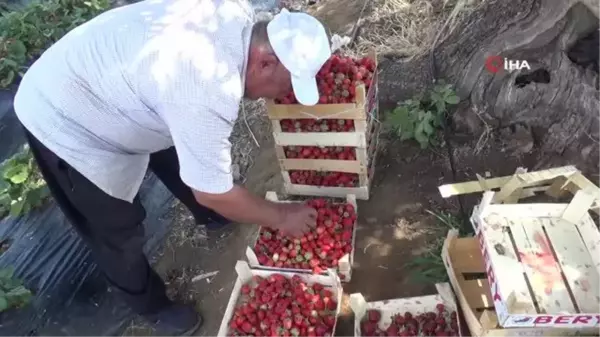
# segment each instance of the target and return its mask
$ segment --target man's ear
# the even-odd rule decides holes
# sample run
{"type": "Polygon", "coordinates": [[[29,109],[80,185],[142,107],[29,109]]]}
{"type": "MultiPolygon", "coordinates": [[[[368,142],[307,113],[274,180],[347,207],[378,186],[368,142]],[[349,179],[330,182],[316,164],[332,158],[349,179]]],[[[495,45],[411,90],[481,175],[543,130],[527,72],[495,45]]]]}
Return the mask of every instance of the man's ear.
{"type": "Polygon", "coordinates": [[[261,63],[261,68],[265,70],[270,69],[275,69],[277,66],[279,62],[278,58],[276,57],[274,53],[265,53],[263,59],[261,63]]]}

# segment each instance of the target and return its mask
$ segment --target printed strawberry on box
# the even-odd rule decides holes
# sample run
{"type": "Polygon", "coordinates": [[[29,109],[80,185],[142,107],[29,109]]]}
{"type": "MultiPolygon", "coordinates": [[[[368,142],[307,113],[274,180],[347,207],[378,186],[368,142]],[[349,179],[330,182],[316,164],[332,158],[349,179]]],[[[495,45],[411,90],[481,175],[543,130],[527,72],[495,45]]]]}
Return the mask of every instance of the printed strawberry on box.
{"type": "Polygon", "coordinates": [[[238,276],[233,288],[222,322],[217,335],[221,337],[226,336],[333,336],[340,311],[343,290],[339,279],[333,270],[328,270],[326,275],[320,275],[252,269],[246,261],[238,261],[235,267],[238,276]]]}
{"type": "Polygon", "coordinates": [[[378,120],[377,58],[375,53],[356,59],[336,54],[324,65],[317,76],[317,82],[322,97],[316,106],[305,106],[298,104],[293,94],[279,101],[267,101],[267,114],[272,124],[276,152],[282,172],[285,194],[296,195],[334,197],[344,197],[349,194],[353,194],[359,199],[368,200],[370,185],[373,178],[380,125],[378,120]]]}
{"type": "MultiPolygon", "coordinates": [[[[270,270],[280,270],[309,273],[322,274],[328,269],[336,270],[341,280],[345,282],[350,281],[354,257],[354,252],[357,222],[357,208],[355,195],[348,195],[345,202],[335,202],[320,198],[311,199],[303,202],[317,210],[317,227],[307,234],[299,238],[284,237],[280,233],[261,227],[254,244],[246,249],[246,255],[250,265],[270,270]]],[[[267,192],[266,199],[277,202],[302,202],[300,201],[280,201],[275,192],[267,192]]]]}
{"type": "Polygon", "coordinates": [[[542,204],[492,204],[495,192],[486,192],[480,204],[474,209],[471,221],[476,231],[484,262],[493,302],[500,326],[510,328],[534,327],[541,328],[563,328],[578,329],[584,334],[598,334],[600,315],[600,233],[588,211],[597,198],[594,194],[580,189],[569,204],[552,203],[542,204]]]}
{"type": "Polygon", "coordinates": [[[438,294],[418,297],[395,299],[368,303],[360,293],[350,295],[350,305],[355,315],[354,330],[354,336],[463,336],[460,327],[455,299],[451,288],[448,283],[435,284],[438,294]]]}

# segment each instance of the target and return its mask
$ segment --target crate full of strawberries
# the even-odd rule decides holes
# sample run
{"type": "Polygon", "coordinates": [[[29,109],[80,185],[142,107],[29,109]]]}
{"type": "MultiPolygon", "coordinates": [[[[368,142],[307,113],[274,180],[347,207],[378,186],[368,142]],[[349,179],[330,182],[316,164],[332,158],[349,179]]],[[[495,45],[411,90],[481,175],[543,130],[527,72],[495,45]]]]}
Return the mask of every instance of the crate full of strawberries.
{"type": "Polygon", "coordinates": [[[376,151],[376,141],[379,131],[379,123],[376,118],[377,104],[377,55],[373,53],[364,57],[356,58],[335,54],[327,61],[317,75],[317,83],[321,96],[318,104],[314,106],[305,106],[298,103],[292,92],[284,99],[267,102],[267,112],[272,124],[276,152],[282,172],[285,192],[292,195],[335,197],[343,197],[348,194],[354,194],[357,198],[365,200],[369,198],[369,186],[372,179],[372,164],[376,151]]]}
{"type": "Polygon", "coordinates": [[[340,281],[333,271],[329,271],[327,275],[299,274],[291,272],[281,272],[256,269],[252,269],[245,261],[238,261],[235,268],[238,276],[233,288],[231,296],[219,329],[218,336],[333,336],[340,310],[340,305],[343,292],[340,281]]]}
{"type": "Polygon", "coordinates": [[[367,302],[360,293],[350,295],[350,305],[355,314],[354,335],[359,336],[462,336],[457,312],[457,308],[451,288],[448,283],[435,284],[438,291],[438,295],[433,295],[374,302],[367,302]]]}
{"type": "MultiPolygon", "coordinates": [[[[302,237],[296,238],[286,237],[275,231],[261,227],[254,245],[247,248],[246,255],[251,266],[277,271],[288,271],[321,274],[330,269],[336,270],[341,280],[345,282],[350,281],[354,255],[357,213],[356,198],[352,195],[348,195],[345,203],[334,203],[321,198],[309,199],[306,203],[317,210],[317,227],[302,237]]],[[[275,192],[267,192],[267,200],[278,201],[275,192]]]]}

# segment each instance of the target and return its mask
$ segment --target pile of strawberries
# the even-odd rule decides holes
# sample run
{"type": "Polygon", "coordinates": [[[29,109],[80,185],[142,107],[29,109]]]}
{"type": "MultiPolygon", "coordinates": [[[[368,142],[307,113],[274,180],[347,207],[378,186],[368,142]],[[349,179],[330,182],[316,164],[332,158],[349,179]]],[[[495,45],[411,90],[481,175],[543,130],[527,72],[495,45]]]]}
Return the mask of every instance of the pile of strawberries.
{"type": "MultiPolygon", "coordinates": [[[[316,77],[320,95],[319,104],[351,103],[355,102],[356,88],[359,84],[364,84],[367,93],[371,85],[376,65],[374,60],[366,57],[359,59],[354,59],[350,57],[334,54],[323,66],[318,73],[316,77]]],[[[297,104],[297,101],[292,91],[284,99],[274,101],[278,104],[297,104]]]]}
{"type": "Polygon", "coordinates": [[[459,336],[459,332],[457,320],[457,315],[456,311],[448,312],[443,304],[439,303],[436,307],[436,312],[429,312],[420,314],[415,316],[409,312],[403,314],[399,313],[391,317],[391,324],[384,330],[380,329],[379,325],[381,318],[381,312],[378,310],[368,310],[364,318],[361,323],[361,331],[363,336],[459,336]]]}
{"type": "Polygon", "coordinates": [[[336,318],[337,302],[334,292],[320,283],[307,284],[296,274],[290,279],[280,274],[273,274],[265,278],[255,275],[249,283],[242,285],[240,300],[229,324],[228,336],[332,336],[336,318]]]}
{"type": "Polygon", "coordinates": [[[339,147],[331,146],[327,147],[311,146],[284,146],[285,157],[293,159],[321,159],[344,160],[356,160],[356,147],[339,147]]]}
{"type": "Polygon", "coordinates": [[[354,120],[334,119],[281,119],[280,124],[283,132],[299,133],[302,132],[355,132],[354,120]]]}
{"type": "Polygon", "coordinates": [[[326,172],[306,170],[290,170],[289,173],[291,183],[295,184],[316,186],[335,187],[354,187],[358,186],[359,179],[358,174],[341,172],[326,172]]]}
{"type": "Polygon", "coordinates": [[[291,238],[282,236],[279,232],[265,228],[261,228],[259,237],[254,247],[254,251],[261,265],[283,268],[304,269],[311,270],[315,273],[321,273],[328,268],[337,268],[339,259],[352,251],[352,243],[353,231],[357,216],[355,208],[352,204],[332,204],[323,199],[319,198],[305,202],[311,207],[317,210],[317,226],[309,233],[299,238],[291,238]]]}

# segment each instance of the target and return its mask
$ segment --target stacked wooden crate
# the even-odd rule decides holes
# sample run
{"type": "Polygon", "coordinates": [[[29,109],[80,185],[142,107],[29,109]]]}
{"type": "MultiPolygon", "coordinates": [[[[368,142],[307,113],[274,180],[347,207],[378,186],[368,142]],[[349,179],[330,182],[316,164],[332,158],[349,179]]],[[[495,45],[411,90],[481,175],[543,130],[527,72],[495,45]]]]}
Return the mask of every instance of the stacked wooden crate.
{"type": "Polygon", "coordinates": [[[599,213],[600,190],[572,165],[535,172],[519,168],[513,176],[485,179],[481,177],[476,181],[440,186],[442,197],[485,191],[481,203],[475,207],[471,219],[477,237],[459,239],[457,230],[450,232],[442,250],[444,263],[473,336],[505,336],[524,335],[557,336],[585,335],[598,336],[600,321],[600,232],[589,211],[599,213]],[[516,203],[522,200],[542,193],[555,197],[566,197],[570,192],[573,196],[569,203],[516,203]]]}
{"type": "Polygon", "coordinates": [[[376,55],[372,53],[369,57],[375,62],[375,70],[368,92],[362,83],[355,88],[355,103],[319,104],[312,106],[305,106],[298,104],[277,104],[272,101],[267,103],[267,112],[272,124],[276,152],[283,178],[285,193],[292,195],[335,197],[345,197],[350,193],[362,200],[368,200],[370,185],[373,179],[378,137],[380,125],[378,118],[377,81],[376,55]],[[338,159],[323,159],[334,157],[338,159]],[[309,156],[302,156],[304,152],[309,156]]]}

